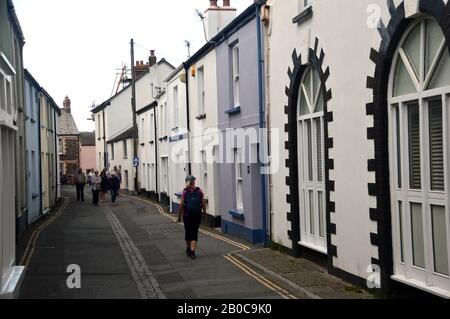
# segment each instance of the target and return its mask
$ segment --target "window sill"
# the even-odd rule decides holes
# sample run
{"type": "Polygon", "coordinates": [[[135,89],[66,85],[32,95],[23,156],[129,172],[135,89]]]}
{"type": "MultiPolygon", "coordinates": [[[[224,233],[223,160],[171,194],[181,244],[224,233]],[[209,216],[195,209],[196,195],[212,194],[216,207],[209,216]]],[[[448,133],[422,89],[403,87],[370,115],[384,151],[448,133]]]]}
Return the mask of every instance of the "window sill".
{"type": "Polygon", "coordinates": [[[241,108],[242,107],[238,106],[236,107],[235,107],[229,110],[225,111],[225,114],[228,114],[230,116],[236,115],[241,113],[241,108]]]}
{"type": "Polygon", "coordinates": [[[245,220],[245,216],[243,212],[241,210],[235,209],[231,209],[230,211],[229,209],[229,214],[234,218],[241,220],[245,220]]]}
{"type": "Polygon", "coordinates": [[[302,10],[297,16],[293,18],[292,23],[297,24],[301,24],[310,18],[313,14],[312,6],[310,5],[302,10]]]}
{"type": "Polygon", "coordinates": [[[198,115],[196,118],[197,120],[201,120],[206,118],[206,114],[200,114],[202,115],[198,115]]]}

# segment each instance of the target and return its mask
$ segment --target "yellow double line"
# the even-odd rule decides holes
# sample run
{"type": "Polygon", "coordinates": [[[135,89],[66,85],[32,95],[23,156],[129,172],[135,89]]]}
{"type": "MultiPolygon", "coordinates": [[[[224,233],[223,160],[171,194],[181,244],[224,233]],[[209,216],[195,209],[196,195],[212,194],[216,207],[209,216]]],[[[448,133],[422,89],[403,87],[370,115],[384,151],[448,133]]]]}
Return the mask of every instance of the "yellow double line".
{"type": "MultiPolygon", "coordinates": [[[[200,229],[199,232],[205,235],[215,238],[219,240],[227,243],[236,247],[240,249],[239,251],[231,252],[224,255],[223,257],[231,263],[240,269],[249,276],[253,278],[269,289],[273,291],[285,299],[298,299],[296,297],[287,291],[255,271],[235,257],[234,258],[233,253],[247,251],[251,249],[250,247],[225,237],[213,233],[206,230],[200,229]]],[[[177,218],[174,217],[164,212],[164,211],[160,205],[147,200],[142,199],[138,197],[133,197],[141,201],[148,203],[157,208],[160,214],[166,217],[175,222],[177,222],[177,218]]]]}
{"type": "Polygon", "coordinates": [[[225,260],[226,259],[242,270],[244,272],[259,282],[266,287],[275,292],[285,299],[296,299],[298,298],[291,294],[287,291],[274,283],[265,277],[256,272],[236,258],[232,254],[234,253],[229,253],[224,256],[225,260]]]}
{"type": "Polygon", "coordinates": [[[27,245],[26,249],[20,261],[20,265],[26,266],[27,268],[33,255],[35,250],[37,241],[39,236],[41,232],[55,220],[60,215],[61,215],[64,210],[67,206],[69,201],[67,197],[62,198],[64,201],[62,205],[54,215],[41,225],[33,231],[31,236],[27,244],[27,245]]]}

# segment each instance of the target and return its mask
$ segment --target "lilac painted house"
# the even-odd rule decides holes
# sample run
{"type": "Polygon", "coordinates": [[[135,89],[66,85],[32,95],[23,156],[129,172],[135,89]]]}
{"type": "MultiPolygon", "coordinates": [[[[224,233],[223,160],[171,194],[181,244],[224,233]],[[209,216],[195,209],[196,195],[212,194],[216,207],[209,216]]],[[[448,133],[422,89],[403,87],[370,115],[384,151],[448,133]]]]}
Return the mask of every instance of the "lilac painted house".
{"type": "Polygon", "coordinates": [[[267,181],[266,176],[261,174],[261,159],[257,155],[260,151],[265,154],[264,143],[260,143],[261,135],[259,128],[265,128],[264,118],[263,65],[262,57],[260,12],[258,4],[253,4],[227,26],[215,39],[217,62],[218,124],[222,139],[220,159],[224,162],[218,165],[219,175],[219,201],[218,205],[221,218],[221,227],[223,232],[243,238],[252,243],[266,243],[267,232],[266,219],[267,211],[266,207],[267,181]]]}

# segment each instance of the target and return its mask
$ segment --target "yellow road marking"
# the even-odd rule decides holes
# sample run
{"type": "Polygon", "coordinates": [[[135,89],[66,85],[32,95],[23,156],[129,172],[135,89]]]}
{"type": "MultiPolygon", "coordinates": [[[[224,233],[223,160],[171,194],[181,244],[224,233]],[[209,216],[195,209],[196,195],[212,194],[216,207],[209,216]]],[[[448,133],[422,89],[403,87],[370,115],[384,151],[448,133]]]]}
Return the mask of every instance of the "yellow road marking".
{"type": "MultiPolygon", "coordinates": [[[[232,252],[222,256],[227,260],[248,275],[266,287],[275,292],[283,298],[286,299],[298,299],[296,297],[263,276],[259,274],[233,256],[231,255],[235,252],[232,252]]],[[[236,247],[240,249],[239,251],[246,251],[251,249],[250,247],[240,243],[227,238],[202,229],[198,230],[205,235],[215,238],[219,240],[227,243],[236,247]]],[[[138,200],[147,203],[157,208],[160,214],[166,217],[175,222],[177,222],[177,219],[170,215],[164,212],[164,211],[160,205],[147,200],[136,197],[132,197],[138,200]]]]}
{"type": "Polygon", "coordinates": [[[243,251],[248,250],[250,250],[250,247],[232,240],[227,238],[213,233],[202,229],[199,230],[199,231],[204,234],[218,239],[228,243],[235,246],[239,248],[243,251]]]}
{"type": "Polygon", "coordinates": [[[244,267],[235,259],[228,255],[225,255],[224,258],[234,265],[249,276],[251,277],[269,289],[273,291],[285,299],[292,299],[280,290],[276,288],[274,284],[273,284],[268,280],[264,278],[264,280],[256,273],[244,267]]]}
{"type": "Polygon", "coordinates": [[[67,206],[69,201],[67,197],[64,197],[64,202],[63,204],[53,216],[47,221],[34,230],[27,244],[27,246],[25,251],[21,259],[20,264],[21,265],[28,267],[30,261],[34,253],[36,245],[36,243],[41,232],[57,218],[63,211],[67,206]]]}
{"type": "Polygon", "coordinates": [[[296,297],[274,283],[265,277],[255,271],[243,263],[235,257],[231,255],[231,253],[224,255],[224,258],[228,260],[234,264],[243,271],[251,276],[258,281],[264,285],[277,293],[281,296],[286,299],[297,299],[296,297]]]}

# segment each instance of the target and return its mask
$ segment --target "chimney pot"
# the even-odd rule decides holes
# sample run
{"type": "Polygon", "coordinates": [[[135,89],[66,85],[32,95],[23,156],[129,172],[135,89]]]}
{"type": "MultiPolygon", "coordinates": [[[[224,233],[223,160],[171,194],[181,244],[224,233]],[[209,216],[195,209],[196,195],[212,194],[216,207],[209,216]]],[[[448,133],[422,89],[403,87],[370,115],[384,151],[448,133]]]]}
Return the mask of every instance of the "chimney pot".
{"type": "Polygon", "coordinates": [[[223,0],[223,6],[226,7],[230,7],[230,0],[223,0]]]}
{"type": "Polygon", "coordinates": [[[149,64],[148,62],[148,64],[150,67],[156,64],[157,62],[157,57],[155,55],[155,50],[150,50],[149,64]]]}
{"type": "Polygon", "coordinates": [[[71,113],[71,102],[68,96],[66,96],[63,102],[64,110],[67,113],[71,113]]]}
{"type": "Polygon", "coordinates": [[[217,0],[210,0],[210,7],[217,7],[217,0]]]}

